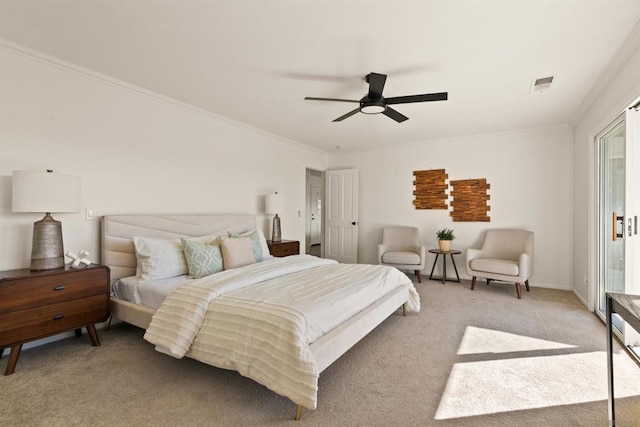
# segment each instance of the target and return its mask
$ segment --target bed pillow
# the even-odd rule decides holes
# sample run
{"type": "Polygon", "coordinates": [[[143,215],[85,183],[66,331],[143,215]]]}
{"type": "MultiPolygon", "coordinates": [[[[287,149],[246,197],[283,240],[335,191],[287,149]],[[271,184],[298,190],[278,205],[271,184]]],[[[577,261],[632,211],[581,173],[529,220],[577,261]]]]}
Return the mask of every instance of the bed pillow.
{"type": "Polygon", "coordinates": [[[220,245],[220,241],[217,237],[211,241],[203,241],[199,239],[185,239],[181,239],[184,250],[189,276],[193,278],[201,278],[219,272],[223,270],[223,260],[220,245]]]}
{"type": "Polygon", "coordinates": [[[237,238],[228,238],[221,241],[221,247],[224,269],[227,270],[255,263],[256,259],[254,253],[252,240],[248,237],[239,237],[237,238]]]}
{"type": "Polygon", "coordinates": [[[171,239],[171,240],[134,236],[134,244],[139,270],[140,282],[173,277],[188,274],[188,269],[182,245],[180,239],[171,239]]]}
{"type": "Polygon", "coordinates": [[[262,231],[258,229],[247,232],[241,233],[229,233],[229,237],[235,238],[240,237],[247,237],[251,238],[252,242],[252,246],[256,262],[262,261],[265,259],[272,258],[264,235],[262,231]]]}

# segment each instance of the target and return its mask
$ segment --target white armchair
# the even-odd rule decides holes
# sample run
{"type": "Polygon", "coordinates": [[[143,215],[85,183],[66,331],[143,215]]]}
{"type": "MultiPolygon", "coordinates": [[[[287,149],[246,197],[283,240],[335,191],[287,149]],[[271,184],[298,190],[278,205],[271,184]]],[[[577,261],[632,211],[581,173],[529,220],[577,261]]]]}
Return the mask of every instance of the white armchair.
{"type": "Polygon", "coordinates": [[[425,247],[420,243],[418,229],[415,227],[399,226],[383,227],[382,243],[378,245],[378,263],[395,267],[400,270],[410,270],[414,272],[419,283],[421,283],[420,271],[425,268],[426,252],[425,247]]]}
{"type": "Polygon", "coordinates": [[[487,230],[482,249],[467,249],[466,258],[466,266],[468,274],[472,277],[471,291],[475,286],[477,277],[487,278],[487,285],[492,280],[511,282],[516,284],[517,297],[521,300],[521,283],[525,284],[527,293],[529,289],[529,279],[533,272],[533,261],[534,233],[526,230],[508,230],[487,230]]]}

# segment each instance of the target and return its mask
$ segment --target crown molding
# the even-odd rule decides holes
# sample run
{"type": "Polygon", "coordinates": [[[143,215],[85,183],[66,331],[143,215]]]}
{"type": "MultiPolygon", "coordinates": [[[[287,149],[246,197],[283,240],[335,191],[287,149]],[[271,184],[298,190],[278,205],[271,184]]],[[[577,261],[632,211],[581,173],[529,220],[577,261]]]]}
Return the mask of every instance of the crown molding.
{"type": "Polygon", "coordinates": [[[328,152],[301,143],[256,127],[212,112],[144,88],[62,59],[27,47],[0,37],[0,50],[16,54],[29,59],[49,66],[75,74],[84,78],[147,98],[157,102],[204,116],[226,122],[238,127],[269,137],[288,144],[324,155],[328,155],[328,152]]]}

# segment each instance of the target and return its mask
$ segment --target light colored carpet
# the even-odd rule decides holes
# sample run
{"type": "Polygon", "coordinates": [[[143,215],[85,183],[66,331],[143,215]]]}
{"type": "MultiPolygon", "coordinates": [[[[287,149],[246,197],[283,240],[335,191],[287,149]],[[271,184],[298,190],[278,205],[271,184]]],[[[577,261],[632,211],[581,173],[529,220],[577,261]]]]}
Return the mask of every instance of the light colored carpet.
{"type": "MultiPolygon", "coordinates": [[[[15,374],[0,378],[0,426],[136,425],[173,426],[299,426],[607,426],[605,327],[592,313],[587,312],[572,293],[534,288],[517,301],[513,285],[479,283],[472,293],[468,285],[425,281],[417,285],[424,309],[417,315],[393,315],[321,375],[317,411],[304,410],[302,422],[293,422],[294,404],[235,372],[220,370],[189,359],[177,360],[159,353],[142,339],[143,331],[125,324],[113,325],[110,331],[99,331],[102,346],[92,348],[87,337],[72,338],[23,351],[15,374]]],[[[618,347],[615,361],[618,426],[640,426],[640,368],[618,347]]],[[[0,365],[4,370],[6,355],[0,365]]]]}

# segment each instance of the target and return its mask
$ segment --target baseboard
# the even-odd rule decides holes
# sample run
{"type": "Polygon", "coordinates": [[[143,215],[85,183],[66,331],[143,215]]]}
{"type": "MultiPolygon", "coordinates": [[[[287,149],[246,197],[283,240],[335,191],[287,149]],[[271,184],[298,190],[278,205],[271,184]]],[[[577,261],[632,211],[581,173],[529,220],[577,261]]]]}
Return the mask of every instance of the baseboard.
{"type": "Polygon", "coordinates": [[[574,294],[581,303],[589,310],[591,310],[591,308],[589,306],[588,301],[585,301],[583,297],[579,294],[576,291],[574,287],[572,290],[574,294]]]}

